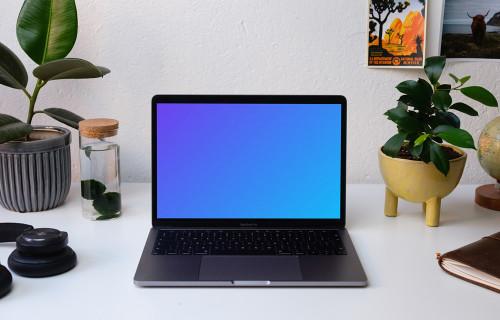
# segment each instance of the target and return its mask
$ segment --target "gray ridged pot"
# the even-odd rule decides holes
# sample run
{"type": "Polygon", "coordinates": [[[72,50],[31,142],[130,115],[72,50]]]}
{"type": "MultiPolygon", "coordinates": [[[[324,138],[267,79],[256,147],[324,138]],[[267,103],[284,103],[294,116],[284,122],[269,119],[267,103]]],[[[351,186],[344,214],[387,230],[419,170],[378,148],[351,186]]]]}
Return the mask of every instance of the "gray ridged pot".
{"type": "Polygon", "coordinates": [[[71,159],[70,152],[71,134],[68,129],[60,127],[35,126],[30,136],[33,141],[16,141],[0,144],[0,204],[8,210],[20,212],[29,212],[49,210],[58,206],[64,201],[68,194],[71,183],[71,159]]]}

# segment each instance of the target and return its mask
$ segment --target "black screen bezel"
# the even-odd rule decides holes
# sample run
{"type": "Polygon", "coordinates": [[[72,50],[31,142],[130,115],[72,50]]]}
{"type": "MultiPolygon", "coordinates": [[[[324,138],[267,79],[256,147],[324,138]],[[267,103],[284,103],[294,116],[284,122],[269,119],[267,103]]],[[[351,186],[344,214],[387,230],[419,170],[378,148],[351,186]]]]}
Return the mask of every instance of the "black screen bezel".
{"type": "Polygon", "coordinates": [[[347,106],[346,97],[337,95],[221,95],[155,95],[152,99],[152,201],[152,226],[157,227],[206,228],[322,228],[345,228],[346,171],[346,144],[347,106]],[[341,104],[341,110],[341,192],[340,219],[219,219],[215,218],[199,219],[187,219],[157,218],[157,112],[157,106],[161,103],[217,103],[268,104],[341,104]]]}

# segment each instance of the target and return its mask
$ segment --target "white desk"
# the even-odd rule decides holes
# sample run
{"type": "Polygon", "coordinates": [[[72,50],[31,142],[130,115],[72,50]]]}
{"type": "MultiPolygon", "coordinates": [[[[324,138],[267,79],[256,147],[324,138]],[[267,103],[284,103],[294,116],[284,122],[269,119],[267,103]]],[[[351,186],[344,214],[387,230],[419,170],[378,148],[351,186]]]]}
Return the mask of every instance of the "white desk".
{"type": "MultiPolygon", "coordinates": [[[[133,276],[150,227],[151,189],[150,184],[126,184],[122,187],[123,199],[123,217],[113,221],[93,222],[82,218],[78,185],[73,185],[65,204],[58,208],[47,212],[19,214],[0,209],[0,222],[18,222],[31,224],[36,227],[52,227],[69,232],[69,244],[78,255],[78,265],[69,272],[55,277],[32,279],[13,275],[14,283],[12,292],[0,300],[0,316],[1,320],[26,319],[212,319],[331,319],[339,317],[343,319],[468,319],[497,318],[500,310],[500,295],[450,276],[440,269],[435,259],[435,253],[448,251],[500,230],[500,214],[474,205],[474,186],[461,186],[442,201],[441,226],[437,228],[426,227],[420,205],[400,201],[399,216],[393,219],[383,215],[384,185],[349,185],[347,191],[347,225],[368,277],[368,288],[198,288],[138,288],[133,283],[133,276]]],[[[0,244],[0,259],[4,266],[15,244],[0,244]]]]}

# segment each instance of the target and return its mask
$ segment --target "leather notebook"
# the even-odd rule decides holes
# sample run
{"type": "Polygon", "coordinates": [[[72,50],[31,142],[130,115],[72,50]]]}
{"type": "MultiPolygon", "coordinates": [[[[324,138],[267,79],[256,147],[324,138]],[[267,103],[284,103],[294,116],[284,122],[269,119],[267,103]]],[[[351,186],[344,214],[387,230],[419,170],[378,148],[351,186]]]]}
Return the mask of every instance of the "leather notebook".
{"type": "Polygon", "coordinates": [[[491,235],[482,238],[482,239],[446,253],[442,255],[438,254],[438,262],[441,268],[454,276],[486,288],[500,293],[500,232],[491,235]]]}

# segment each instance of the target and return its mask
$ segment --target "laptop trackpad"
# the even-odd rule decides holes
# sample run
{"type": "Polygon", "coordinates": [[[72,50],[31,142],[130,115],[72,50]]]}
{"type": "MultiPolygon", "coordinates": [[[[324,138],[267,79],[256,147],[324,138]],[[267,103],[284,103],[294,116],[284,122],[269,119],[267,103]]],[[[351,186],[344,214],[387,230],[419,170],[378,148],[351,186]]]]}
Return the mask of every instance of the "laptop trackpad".
{"type": "Polygon", "coordinates": [[[290,281],[302,279],[298,257],[296,256],[203,256],[201,262],[199,280],[209,281],[226,280],[224,281],[243,280],[259,280],[290,281]]]}

